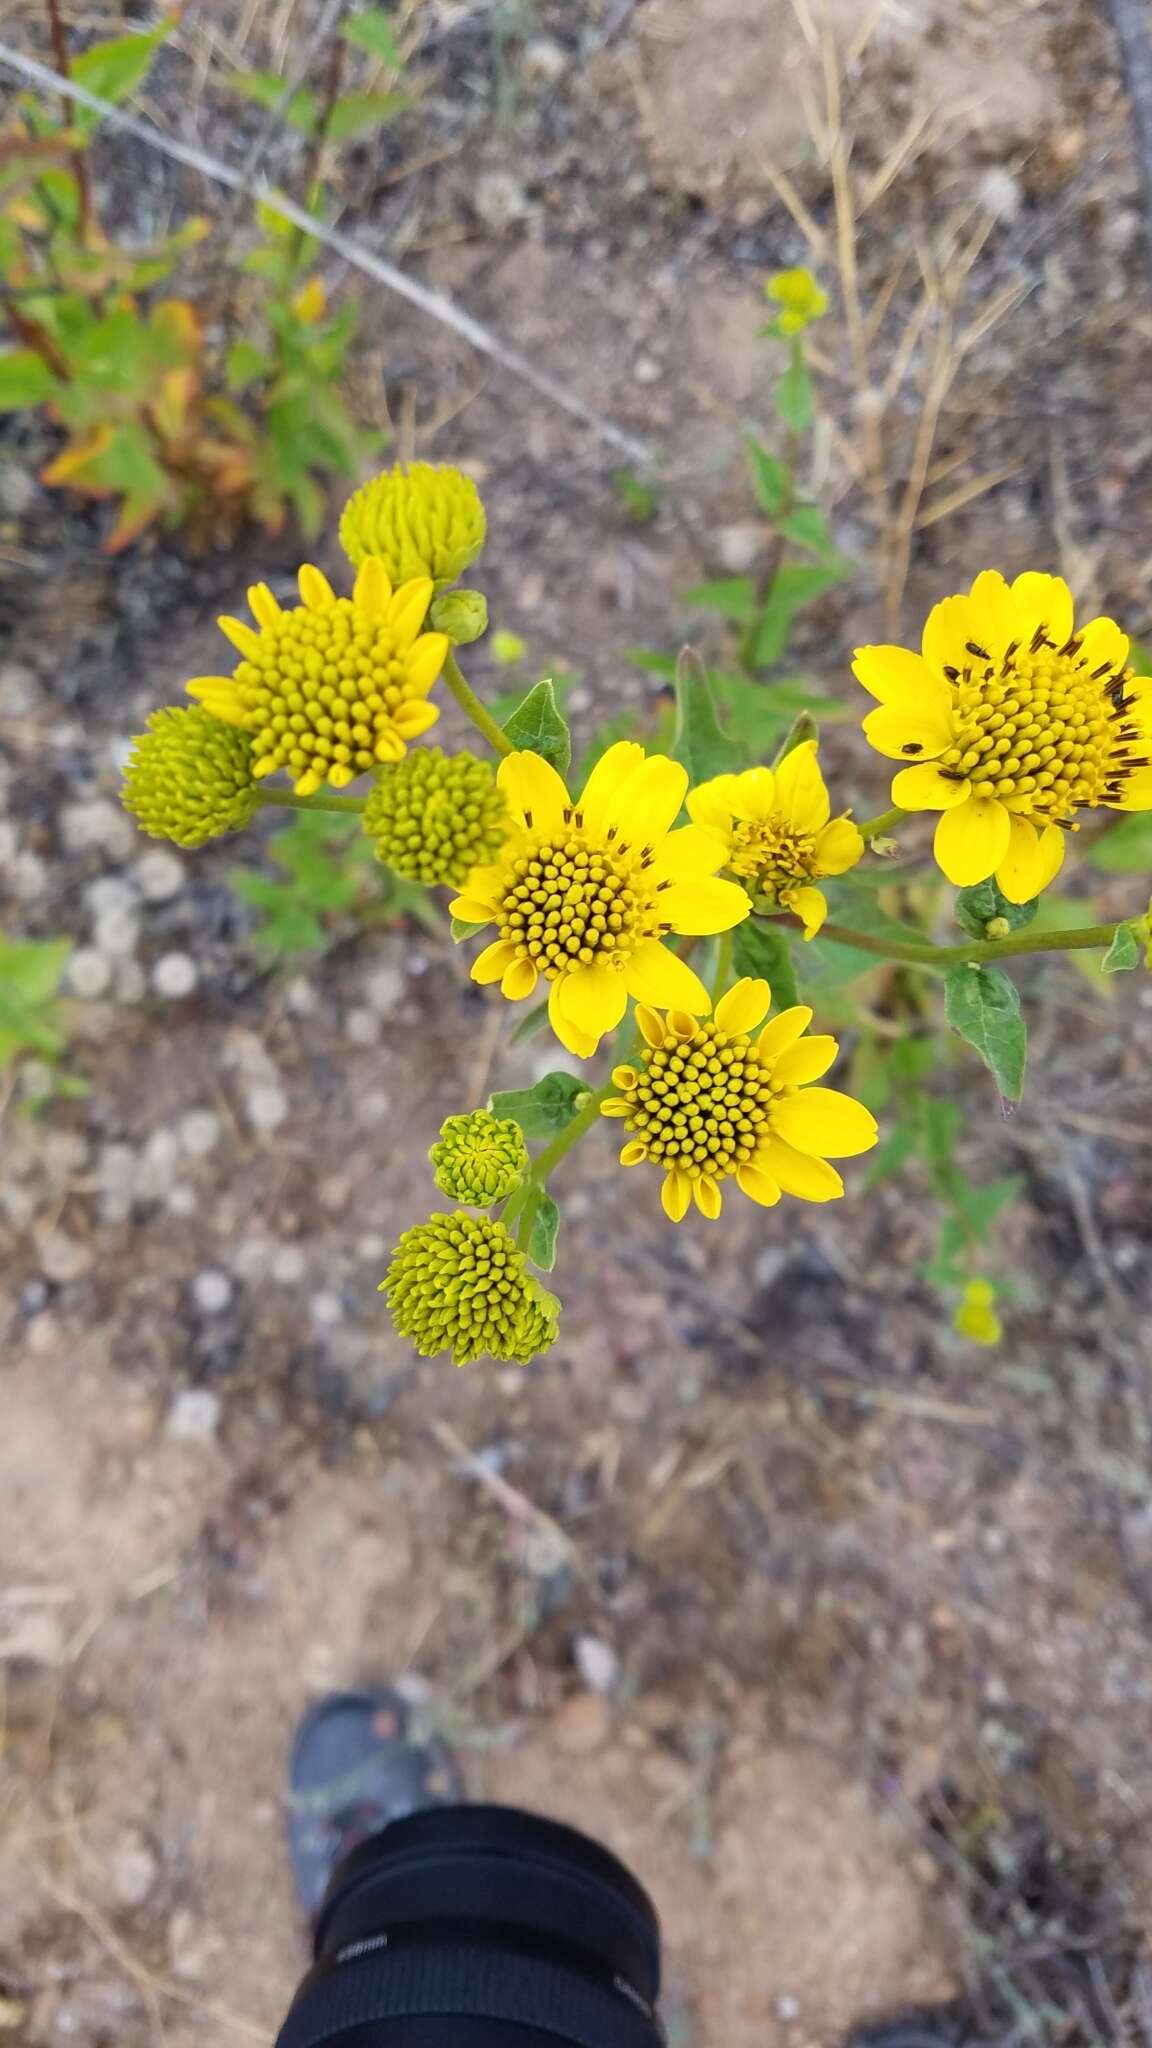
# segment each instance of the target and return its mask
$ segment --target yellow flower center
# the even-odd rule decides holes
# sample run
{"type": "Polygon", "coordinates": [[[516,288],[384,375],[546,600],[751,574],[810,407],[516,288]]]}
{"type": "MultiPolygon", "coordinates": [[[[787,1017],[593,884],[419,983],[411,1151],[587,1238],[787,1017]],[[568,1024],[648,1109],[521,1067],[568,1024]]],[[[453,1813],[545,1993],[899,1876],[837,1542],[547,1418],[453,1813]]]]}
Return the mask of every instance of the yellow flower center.
{"type": "Polygon", "coordinates": [[[812,878],[816,870],[815,834],[792,830],[779,821],[769,819],[762,822],[736,820],[732,828],[731,847],[727,864],[731,873],[742,878],[754,878],[763,895],[779,898],[787,889],[812,878]]]}
{"type": "Polygon", "coordinates": [[[323,777],[334,763],[359,775],[393,752],[379,743],[392,731],[393,715],[409,694],[406,680],[409,656],[397,649],[392,630],[378,618],[368,616],[347,599],[339,599],[322,611],[303,606],[284,612],[260,628],[258,653],[240,662],[234,673],[247,730],[252,733],[260,774],[287,767],[297,779],[312,769],[323,777]]]}
{"type": "Polygon", "coordinates": [[[970,779],[981,796],[1029,799],[1027,811],[1052,820],[1070,816],[1078,807],[1110,802],[1122,794],[1125,776],[1148,762],[1138,751],[1140,728],[1127,717],[1135,698],[1129,692],[1132,670],[1118,671],[1106,662],[1089,671],[1078,636],[1057,648],[1040,629],[1028,647],[1010,646],[998,669],[978,642],[968,642],[965,667],[943,671],[954,687],[957,740],[939,759],[940,771],[951,780],[970,779]]]}
{"type": "Polygon", "coordinates": [[[499,934],[551,981],[579,967],[600,966],[622,969],[635,949],[646,940],[665,936],[671,925],[660,921],[658,896],[667,883],[650,883],[645,876],[653,858],[651,850],[594,839],[580,830],[579,812],[572,812],[573,829],[562,839],[542,836],[506,867],[507,880],[499,911],[499,934]]]}
{"type": "Polygon", "coordinates": [[[752,1160],[771,1122],[772,1102],[787,1091],[775,1082],[748,1035],[726,1033],[711,1021],[701,1024],[691,1039],[681,1040],[669,1032],[662,1046],[645,1050],[634,1087],[620,1090],[630,1107],[624,1128],[645,1146],[648,1158],[668,1170],[679,1168],[695,1180],[704,1174],[721,1180],[752,1160]]]}

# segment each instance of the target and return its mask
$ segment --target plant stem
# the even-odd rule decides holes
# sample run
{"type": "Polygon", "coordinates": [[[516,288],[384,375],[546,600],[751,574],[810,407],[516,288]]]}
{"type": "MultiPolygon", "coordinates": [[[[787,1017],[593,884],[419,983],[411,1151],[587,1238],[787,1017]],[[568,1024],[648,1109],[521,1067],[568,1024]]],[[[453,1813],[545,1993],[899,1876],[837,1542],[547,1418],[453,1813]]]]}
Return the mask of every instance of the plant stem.
{"type": "Polygon", "coordinates": [[[733,950],[733,933],[730,929],[719,936],[715,973],[713,981],[712,998],[714,1007],[725,992],[732,968],[733,950]]]}
{"type": "MultiPolygon", "coordinates": [[[[78,238],[82,246],[88,246],[93,217],[92,196],[88,165],[85,150],[81,147],[71,152],[71,161],[77,186],[79,209],[78,238]]],[[[47,0],[47,9],[55,69],[61,78],[67,80],[71,74],[70,55],[67,34],[60,8],[59,0],[47,0]]],[[[72,117],[72,104],[66,97],[63,102],[64,119],[69,122],[72,117]]]]}
{"type": "Polygon", "coordinates": [[[860,824],[859,830],[866,841],[885,836],[891,829],[902,821],[908,814],[903,808],[895,806],[860,824]]]}
{"type": "MultiPolygon", "coordinates": [[[[329,49],[327,68],[303,170],[301,204],[311,211],[313,191],[320,181],[324,165],[324,156],[334,109],[339,97],[347,46],[340,31],[345,8],[341,6],[329,49]]],[[[292,245],[293,264],[299,264],[306,238],[305,231],[297,226],[292,245]]]]}
{"type": "Polygon", "coordinates": [[[532,1162],[530,1188],[516,1225],[517,1242],[521,1250],[527,1249],[539,1205],[548,1177],[571,1148],[581,1140],[599,1119],[601,1104],[616,1091],[610,1082],[591,1094],[583,1107],[571,1121],[532,1162]]]}
{"type": "Polygon", "coordinates": [[[299,796],[289,792],[275,791],[260,791],[258,801],[263,806],[301,810],[351,814],[363,812],[367,807],[368,799],[343,797],[336,794],[299,796]]]}
{"type": "Polygon", "coordinates": [[[1107,948],[1118,930],[1117,922],[1055,932],[1032,933],[1021,931],[1006,939],[978,941],[944,947],[898,942],[851,930],[833,923],[825,923],[820,936],[886,959],[931,968],[943,968],[972,963],[988,963],[1016,955],[1107,948]]]}
{"type": "Polygon", "coordinates": [[[506,757],[517,750],[486,709],[460,671],[454,652],[450,648],[442,673],[446,685],[467,716],[498,754],[506,757]]]}

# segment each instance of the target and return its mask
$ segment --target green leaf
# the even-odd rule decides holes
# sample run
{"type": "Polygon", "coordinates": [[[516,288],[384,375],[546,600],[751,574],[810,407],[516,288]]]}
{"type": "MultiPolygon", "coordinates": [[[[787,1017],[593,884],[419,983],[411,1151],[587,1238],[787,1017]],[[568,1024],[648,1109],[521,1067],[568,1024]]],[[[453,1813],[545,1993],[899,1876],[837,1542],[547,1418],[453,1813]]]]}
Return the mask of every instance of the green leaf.
{"type": "Polygon", "coordinates": [[[764,978],[770,984],[774,1010],[791,1008],[799,1000],[792,951],[788,938],[780,926],[748,918],[735,928],[733,936],[733,966],[737,977],[764,978]]]}
{"type": "Polygon", "coordinates": [[[458,942],[471,938],[486,928],[484,924],[470,922],[453,917],[450,921],[450,934],[453,941],[458,942]]]}
{"type": "Polygon", "coordinates": [[[752,433],[745,436],[753,486],[759,506],[768,517],[775,521],[787,502],[790,486],[789,474],[783,462],[767,451],[752,433]]]}
{"type": "Polygon", "coordinates": [[[1119,925],[1110,946],[1101,963],[1102,971],[1107,974],[1133,969],[1141,965],[1144,955],[1144,949],[1131,922],[1119,925]]]}
{"type": "Polygon", "coordinates": [[[229,74],[226,83],[243,96],[270,111],[278,111],[290,125],[306,135],[312,135],[316,125],[318,105],[315,93],[306,87],[299,87],[285,99],[286,81],[276,73],[252,70],[229,74]]]}
{"type": "Polygon", "coordinates": [[[0,1070],[27,1051],[52,1060],[62,1051],[66,1041],[62,1009],[57,993],[71,948],[70,940],[28,941],[9,941],[0,933],[0,1070]]]}
{"type": "Polygon", "coordinates": [[[704,665],[693,651],[685,649],[679,660],[675,684],[676,719],[671,751],[674,758],[687,769],[690,784],[694,786],[718,774],[730,771],[742,765],[741,749],[719,725],[710,679],[704,665]]]}
{"type": "Polygon", "coordinates": [[[755,592],[751,580],[746,577],[713,580],[695,585],[680,594],[680,601],[687,606],[712,611],[736,623],[748,623],[756,612],[755,592]]]}
{"type": "Polygon", "coordinates": [[[918,1133],[914,1125],[898,1124],[888,1134],[872,1157],[863,1182],[863,1191],[868,1191],[896,1173],[915,1156],[918,1144],[918,1133]]]}
{"type": "MultiPolygon", "coordinates": [[[[74,80],[92,93],[114,104],[121,104],[142,84],[150,69],[156,50],[174,26],[176,18],[175,13],[151,31],[119,37],[94,45],[71,61],[71,74],[74,80]]],[[[101,115],[76,103],[71,116],[81,134],[89,134],[98,126],[101,115]]]]}
{"type": "Polygon", "coordinates": [[[952,1199],[962,1216],[970,1234],[970,1238],[983,1239],[999,1214],[1021,1191],[1023,1183],[1019,1175],[1006,1176],[986,1185],[976,1185],[958,1173],[952,1192],[952,1199]]]}
{"type": "Polygon", "coordinates": [[[774,397],[777,414],[786,427],[794,434],[804,434],[809,427],[812,419],[812,394],[811,383],[802,348],[794,342],[789,366],[776,381],[774,397]]]}
{"type": "Polygon", "coordinates": [[[557,706],[552,679],[544,679],[536,684],[522,700],[504,724],[503,731],[517,748],[537,753],[563,776],[567,774],[571,759],[571,738],[569,729],[557,706]]]}
{"type": "Polygon", "coordinates": [[[1152,812],[1144,812],[1125,817],[1085,850],[1086,856],[1096,867],[1110,873],[1152,872],[1152,812]]]}
{"type": "Polygon", "coordinates": [[[558,1206],[546,1189],[540,1194],[533,1220],[527,1249],[529,1257],[539,1270],[549,1273],[555,1265],[557,1240],[560,1218],[558,1206]]]}
{"type": "Polygon", "coordinates": [[[344,24],[341,32],[348,43],[378,58],[395,70],[402,69],[404,62],[390,18],[381,8],[371,7],[351,17],[344,24]]]}
{"type": "Polygon", "coordinates": [[[29,347],[0,352],[0,412],[10,412],[41,404],[60,388],[58,380],[38,353],[29,347]]]}
{"type": "Polygon", "coordinates": [[[845,577],[846,569],[844,565],[785,563],[777,572],[761,612],[754,657],[756,667],[770,667],[784,651],[795,613],[845,577]]]}
{"type": "Polygon", "coordinates": [[[954,905],[955,918],[968,934],[982,941],[987,935],[987,925],[993,919],[1004,919],[1013,931],[1031,924],[1036,916],[1039,898],[1024,904],[1011,903],[1003,894],[993,877],[984,882],[959,890],[954,905]]]}
{"type": "Polygon", "coordinates": [[[265,374],[272,368],[272,359],[252,341],[243,338],[238,340],[229,348],[226,358],[226,378],[229,390],[240,391],[265,374]]]}
{"type": "Polygon", "coordinates": [[[327,124],[327,134],[334,141],[348,140],[383,125],[413,104],[410,97],[399,93],[349,93],[338,99],[332,107],[327,124]]]}
{"type": "Polygon", "coordinates": [[[533,1006],[520,1018],[510,1035],[509,1044],[516,1045],[523,1043],[540,1034],[548,1025],[548,1003],[544,1001],[533,1006]]]}
{"type": "Polygon", "coordinates": [[[838,559],[838,552],[823,513],[816,505],[799,505],[787,518],[778,521],[777,531],[784,537],[826,559],[838,559]]]}
{"type": "Polygon", "coordinates": [[[493,1115],[511,1118],[518,1123],[526,1138],[552,1137],[562,1132],[573,1119],[589,1094],[587,1080],[564,1071],[555,1071],[545,1076],[529,1090],[497,1092],[490,1097],[488,1106],[493,1115]]]}
{"type": "Polygon", "coordinates": [[[1027,1034],[1016,985],[996,967],[966,965],[951,970],[945,978],[945,1012],[948,1024],[976,1050],[991,1072],[1006,1103],[1018,1102],[1022,1092],[1027,1048],[1027,1034]]]}

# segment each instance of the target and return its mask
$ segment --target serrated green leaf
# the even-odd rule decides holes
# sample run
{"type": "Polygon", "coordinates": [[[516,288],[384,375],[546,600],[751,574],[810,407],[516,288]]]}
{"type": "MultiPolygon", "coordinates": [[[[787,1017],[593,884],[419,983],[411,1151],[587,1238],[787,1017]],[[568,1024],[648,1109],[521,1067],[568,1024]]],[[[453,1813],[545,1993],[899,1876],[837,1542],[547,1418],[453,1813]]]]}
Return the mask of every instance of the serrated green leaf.
{"type": "Polygon", "coordinates": [[[1037,914],[1039,898],[1024,904],[1011,903],[1002,893],[993,877],[979,884],[959,890],[955,899],[954,910],[957,921],[974,938],[985,939],[987,925],[993,918],[1003,918],[1013,931],[1031,924],[1037,914]]]}
{"type": "Polygon", "coordinates": [[[1136,813],[1122,819],[1085,850],[1087,858],[1097,867],[1108,873],[1152,872],[1152,812],[1136,813]]]}
{"type": "Polygon", "coordinates": [[[345,22],[341,31],[346,41],[396,69],[402,68],[404,62],[390,17],[382,8],[370,7],[353,16],[345,22]]]}
{"type": "Polygon", "coordinates": [[[945,978],[945,1012],[948,1024],[976,1050],[992,1073],[1003,1098],[1010,1103],[1018,1101],[1022,1092],[1027,1050],[1027,1029],[1021,1014],[1020,995],[1014,983],[998,968],[981,965],[965,965],[951,970],[945,978]]]}
{"type": "MultiPolygon", "coordinates": [[[[118,37],[96,44],[71,60],[71,76],[94,95],[119,105],[132,94],[147,76],[157,49],[173,28],[176,18],[175,14],[150,31],[118,37]]],[[[101,116],[96,112],[77,103],[71,116],[81,134],[88,135],[98,126],[101,116]]]]}
{"type": "Polygon", "coordinates": [[[1102,971],[1107,974],[1134,969],[1142,964],[1144,949],[1132,924],[1126,923],[1119,926],[1101,963],[1102,971]]]}
{"type": "Polygon", "coordinates": [[[332,107],[327,124],[327,133],[333,141],[348,140],[381,126],[412,105],[410,96],[399,93],[349,93],[338,99],[332,107]]]}
{"type": "Polygon", "coordinates": [[[551,1271],[555,1265],[557,1241],[560,1218],[559,1210],[553,1197],[545,1190],[540,1194],[532,1223],[527,1250],[528,1256],[538,1269],[545,1272],[551,1271]]]}
{"type": "Polygon", "coordinates": [[[787,503],[790,486],[788,471],[782,461],[764,448],[755,435],[748,433],[745,438],[753,486],[760,509],[774,521],[787,503]]]}
{"type": "Polygon", "coordinates": [[[811,382],[802,348],[794,343],[789,365],[776,382],[774,394],[775,407],[779,418],[792,433],[803,434],[809,428],[812,418],[812,395],[811,382]]]}
{"type": "Polygon", "coordinates": [[[733,964],[736,977],[764,978],[771,988],[773,1008],[779,1010],[790,1008],[799,1000],[792,951],[788,938],[780,926],[748,918],[735,928],[733,935],[733,964]]]}
{"type": "Polygon", "coordinates": [[[59,381],[37,352],[29,347],[0,352],[0,413],[16,411],[43,403],[60,388],[59,381]]]}
{"type": "Polygon", "coordinates": [[[511,1118],[518,1123],[526,1138],[552,1137],[564,1130],[578,1112],[589,1092],[587,1082],[583,1078],[561,1070],[547,1074],[530,1089],[495,1093],[490,1097],[488,1106],[493,1115],[511,1118]]]}
{"type": "Polygon", "coordinates": [[[537,753],[562,775],[566,776],[571,760],[571,737],[569,729],[557,707],[552,679],[544,679],[536,684],[521,701],[503,726],[504,732],[517,748],[537,753]]]}
{"type": "Polygon", "coordinates": [[[741,748],[719,724],[709,674],[694,651],[685,649],[678,662],[675,686],[676,716],[671,750],[674,758],[687,769],[690,785],[695,786],[718,774],[731,771],[743,765],[741,748]]]}

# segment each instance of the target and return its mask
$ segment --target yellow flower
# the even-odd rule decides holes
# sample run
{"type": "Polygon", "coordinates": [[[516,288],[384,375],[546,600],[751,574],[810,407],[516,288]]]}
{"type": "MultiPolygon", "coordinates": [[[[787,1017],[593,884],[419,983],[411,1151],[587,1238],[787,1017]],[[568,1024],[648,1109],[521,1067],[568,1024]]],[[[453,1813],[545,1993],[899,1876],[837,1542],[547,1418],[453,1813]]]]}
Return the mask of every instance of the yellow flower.
{"type": "Polygon", "coordinates": [[[514,826],[496,862],[476,869],[451,907],[453,916],[470,923],[495,923],[500,935],[473,964],[472,977],[480,983],[500,982],[504,996],[515,1001],[532,995],[541,976],[550,984],[549,1019],[560,1042],[575,1055],[587,1058],[623,1018],[629,997],[700,1014],[711,1008],[708,991],[693,970],[662,943],[670,933],[706,934],[728,930],[750,913],[750,899],[737,883],[715,878],[727,855],[723,838],[697,823],[671,830],[685,798],[688,778],[682,766],[633,742],[618,742],[603,755],[578,799],[572,798],[559,774],[537,754],[517,751],[500,762],[497,779],[509,802],[514,826]]]}
{"type": "Polygon", "coordinates": [[[292,299],[292,309],[299,321],[306,325],[315,324],[323,318],[327,308],[327,296],[324,282],[318,277],[313,277],[300,287],[292,299]]]}
{"type": "Polygon", "coordinates": [[[1111,619],[1099,616],[1076,630],[1071,592],[1060,578],[1029,571],[1008,584],[997,571],[983,571],[966,594],[947,597],[931,611],[924,629],[921,655],[894,645],[857,649],[853,671],[881,705],[864,719],[864,732],[877,751],[907,764],[892,784],[892,802],[906,809],[941,811],[935,837],[935,860],[956,886],[974,885],[993,875],[1004,895],[1015,904],[1030,901],[1053,879],[1064,859],[1064,834],[1082,805],[1137,812],[1152,809],[1152,683],[1127,667],[1129,640],[1111,619]]]}
{"type": "Polygon", "coordinates": [[[398,465],[370,480],[351,496],[340,519],[339,542],[356,568],[369,554],[381,557],[394,581],[401,582],[413,577],[431,577],[439,590],[454,582],[481,552],[486,536],[486,514],[476,486],[466,474],[452,466],[416,462],[398,465]]]}
{"type": "Polygon", "coordinates": [[[843,1195],[843,1181],[828,1159],[862,1154],[878,1141],[876,1120],[862,1104],[834,1089],[808,1086],[831,1068],[839,1047],[832,1036],[803,1036],[813,1015],[807,1005],[790,1008],[763,1025],[772,1000],[767,982],[743,978],[719,1001],[713,1018],[700,1022],[676,1009],[663,1016],[642,1004],[635,1014],[645,1046],[637,1062],[616,1067],[612,1079],[620,1094],[603,1102],[602,1114],[624,1119],[628,1138],[619,1157],[625,1167],[650,1161],[663,1171],[662,1204],[673,1221],[681,1221],[691,1202],[710,1220],[721,1214],[723,1180],[734,1176],[740,1191],[763,1206],[774,1206],[784,1192],[817,1203],[843,1195]]]}
{"type": "Polygon", "coordinates": [[[827,901],[813,881],[845,872],[861,858],[864,848],[863,836],[845,813],[830,822],[830,800],[817,762],[816,741],[807,741],[791,750],[774,771],[766,767],[716,777],[689,793],[688,810],[693,820],[724,835],[728,850],[725,864],[731,873],[746,882],[755,900],[792,911],[803,923],[805,940],[817,934],[827,915],[827,901]]]}
{"type": "Polygon", "coordinates": [[[786,336],[794,335],[823,316],[828,306],[828,296],[808,269],[799,267],[779,271],[769,278],[764,287],[766,297],[781,307],[776,323],[779,332],[786,336]]]}
{"type": "Polygon", "coordinates": [[[953,1320],[956,1331],[973,1342],[992,1348],[999,1343],[1003,1334],[1001,1322],[995,1308],[996,1292],[990,1282],[975,1278],[967,1283],[962,1298],[955,1311],[953,1320]]]}
{"type": "Polygon", "coordinates": [[[242,657],[232,676],[205,676],[187,683],[187,690],[215,717],[251,733],[254,745],[253,773],[258,779],[286,768],[298,795],[314,794],[325,782],[340,790],[377,764],[401,760],[409,742],[430,728],[440,713],[426,698],[442,668],[449,644],[445,634],[421,631],[432,593],[431,579],[417,578],[394,590],[381,561],[369,557],[358,571],[352,598],[337,598],[325,575],[308,565],[299,571],[300,606],[284,611],[265,584],[251,587],[247,598],[258,629],[226,616],[218,624],[242,657]]]}

